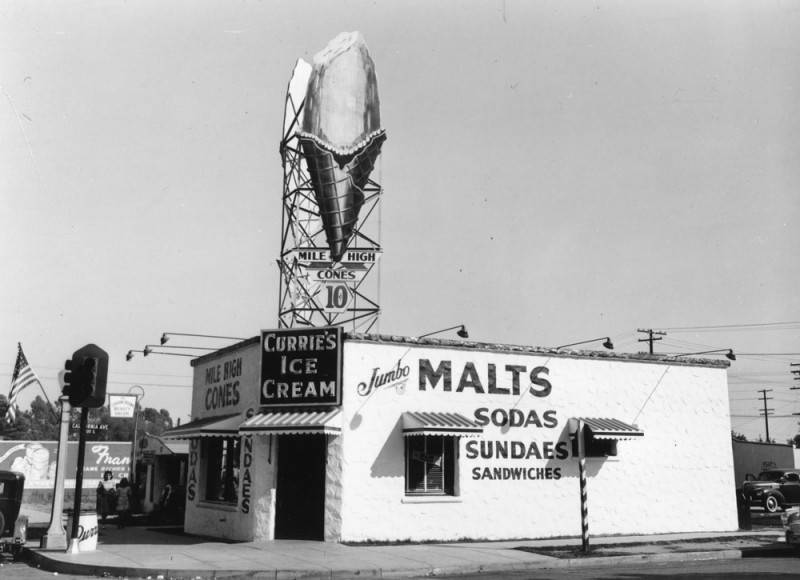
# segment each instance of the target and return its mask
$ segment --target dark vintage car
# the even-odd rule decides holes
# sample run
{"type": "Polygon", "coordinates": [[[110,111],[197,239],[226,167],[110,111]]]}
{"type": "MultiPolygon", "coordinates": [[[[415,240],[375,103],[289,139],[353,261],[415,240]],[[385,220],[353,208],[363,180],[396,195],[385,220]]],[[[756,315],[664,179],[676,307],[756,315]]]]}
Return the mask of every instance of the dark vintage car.
{"type": "Polygon", "coordinates": [[[800,504],[800,469],[792,468],[773,468],[760,473],[756,479],[744,482],[742,492],[752,506],[761,505],[766,512],[774,513],[790,505],[800,504]]]}
{"type": "Polygon", "coordinates": [[[800,549],[800,508],[796,507],[793,507],[786,510],[781,516],[785,534],[785,538],[787,545],[795,548],[796,549],[800,549]]]}
{"type": "Polygon", "coordinates": [[[21,551],[27,539],[28,517],[19,515],[24,488],[25,476],[17,472],[0,470],[0,553],[9,552],[16,557],[21,551]]]}

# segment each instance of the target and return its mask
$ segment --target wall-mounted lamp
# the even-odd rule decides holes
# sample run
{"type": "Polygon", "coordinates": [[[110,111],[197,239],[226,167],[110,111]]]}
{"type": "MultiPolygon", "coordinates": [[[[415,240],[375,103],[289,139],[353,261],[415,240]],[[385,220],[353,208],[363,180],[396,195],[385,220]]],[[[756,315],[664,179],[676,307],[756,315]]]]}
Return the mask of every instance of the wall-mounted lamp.
{"type": "Polygon", "coordinates": [[[457,335],[462,338],[469,338],[469,335],[464,325],[462,324],[428,333],[421,335],[416,338],[422,338],[445,332],[456,329],[460,329],[457,331],[457,335]]]}
{"type": "Polygon", "coordinates": [[[594,342],[598,341],[603,340],[602,346],[609,350],[615,348],[610,338],[610,337],[601,337],[593,339],[572,343],[563,345],[555,347],[556,349],[560,349],[583,344],[594,342]]]}
{"type": "Polygon", "coordinates": [[[718,354],[724,353],[724,356],[730,360],[735,361],[736,357],[732,349],[718,349],[712,350],[699,352],[687,353],[677,353],[669,356],[674,357],[681,357],[698,355],[719,353],[718,354]]]}
{"type": "Polygon", "coordinates": [[[169,340],[169,336],[187,336],[192,337],[211,338],[220,339],[235,340],[239,341],[246,340],[245,338],[237,337],[220,336],[197,334],[184,333],[170,332],[164,332],[161,337],[160,342],[162,346],[169,340]]]}
{"type": "MultiPolygon", "coordinates": [[[[151,349],[155,348],[176,349],[184,349],[199,350],[210,351],[219,350],[214,348],[208,347],[203,347],[183,346],[159,345],[149,344],[144,347],[143,353],[145,357],[152,353],[159,354],[151,349]]],[[[161,353],[164,354],[178,354],[176,353],[161,353]]]]}
{"type": "Polygon", "coordinates": [[[129,350],[126,355],[126,361],[130,361],[134,357],[134,353],[141,353],[145,356],[152,354],[172,356],[196,357],[200,355],[181,353],[175,353],[154,351],[151,349],[147,349],[145,350],[129,350]]]}

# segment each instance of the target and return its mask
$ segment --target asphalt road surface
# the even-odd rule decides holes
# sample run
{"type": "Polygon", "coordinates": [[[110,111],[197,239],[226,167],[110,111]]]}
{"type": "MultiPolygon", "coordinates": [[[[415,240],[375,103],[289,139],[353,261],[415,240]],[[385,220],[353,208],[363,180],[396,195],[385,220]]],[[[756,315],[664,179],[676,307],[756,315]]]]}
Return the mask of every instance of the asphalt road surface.
{"type": "MultiPolygon", "coordinates": [[[[437,577],[441,579],[478,580],[506,580],[611,579],[631,580],[638,579],[671,579],[706,578],[723,580],[734,579],[795,579],[800,577],[800,558],[792,554],[782,557],[756,558],[669,563],[661,564],[646,564],[613,568],[608,567],[561,569],[536,570],[524,572],[490,573],[478,575],[437,577]]],[[[56,574],[31,567],[24,563],[5,560],[0,566],[0,578],[19,580],[88,580],[97,577],[69,574],[56,574]]]]}
{"type": "Polygon", "coordinates": [[[797,579],[800,575],[800,558],[790,553],[783,557],[737,559],[666,563],[649,563],[614,568],[610,567],[535,570],[531,571],[496,574],[486,574],[452,577],[443,576],[438,578],[466,580],[540,580],[579,579],[583,580],[608,579],[632,580],[639,579],[655,579],[659,580],[672,579],[705,578],[724,580],[731,579],[797,579]]]}

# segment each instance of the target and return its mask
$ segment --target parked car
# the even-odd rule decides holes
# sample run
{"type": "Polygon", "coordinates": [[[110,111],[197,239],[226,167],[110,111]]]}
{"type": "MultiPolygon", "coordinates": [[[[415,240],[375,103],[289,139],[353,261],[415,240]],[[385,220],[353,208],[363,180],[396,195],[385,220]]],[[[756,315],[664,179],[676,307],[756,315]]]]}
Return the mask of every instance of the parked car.
{"type": "Polygon", "coordinates": [[[22,473],[0,470],[0,553],[9,552],[15,557],[19,555],[27,539],[28,517],[19,515],[24,488],[25,477],[22,473]]]}
{"type": "Polygon", "coordinates": [[[800,504],[800,469],[790,468],[775,468],[761,472],[756,479],[744,482],[742,492],[751,505],[761,505],[767,513],[774,513],[792,504],[800,504]]]}
{"type": "Polygon", "coordinates": [[[800,508],[794,507],[786,510],[781,516],[787,545],[800,550],[800,508]]]}

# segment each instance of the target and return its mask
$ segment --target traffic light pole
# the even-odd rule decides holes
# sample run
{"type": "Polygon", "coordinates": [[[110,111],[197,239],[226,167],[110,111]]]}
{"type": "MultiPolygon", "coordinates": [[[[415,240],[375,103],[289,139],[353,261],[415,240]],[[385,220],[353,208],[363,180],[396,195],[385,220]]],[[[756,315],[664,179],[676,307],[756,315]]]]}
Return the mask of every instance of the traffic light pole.
{"type": "Polygon", "coordinates": [[[80,552],[79,547],[79,528],[81,507],[83,476],[85,457],[86,434],[88,419],[88,407],[81,407],[81,413],[79,435],[77,467],[75,486],[75,496],[73,506],[71,537],[70,545],[68,549],[69,553],[75,554],[80,552]]]}

